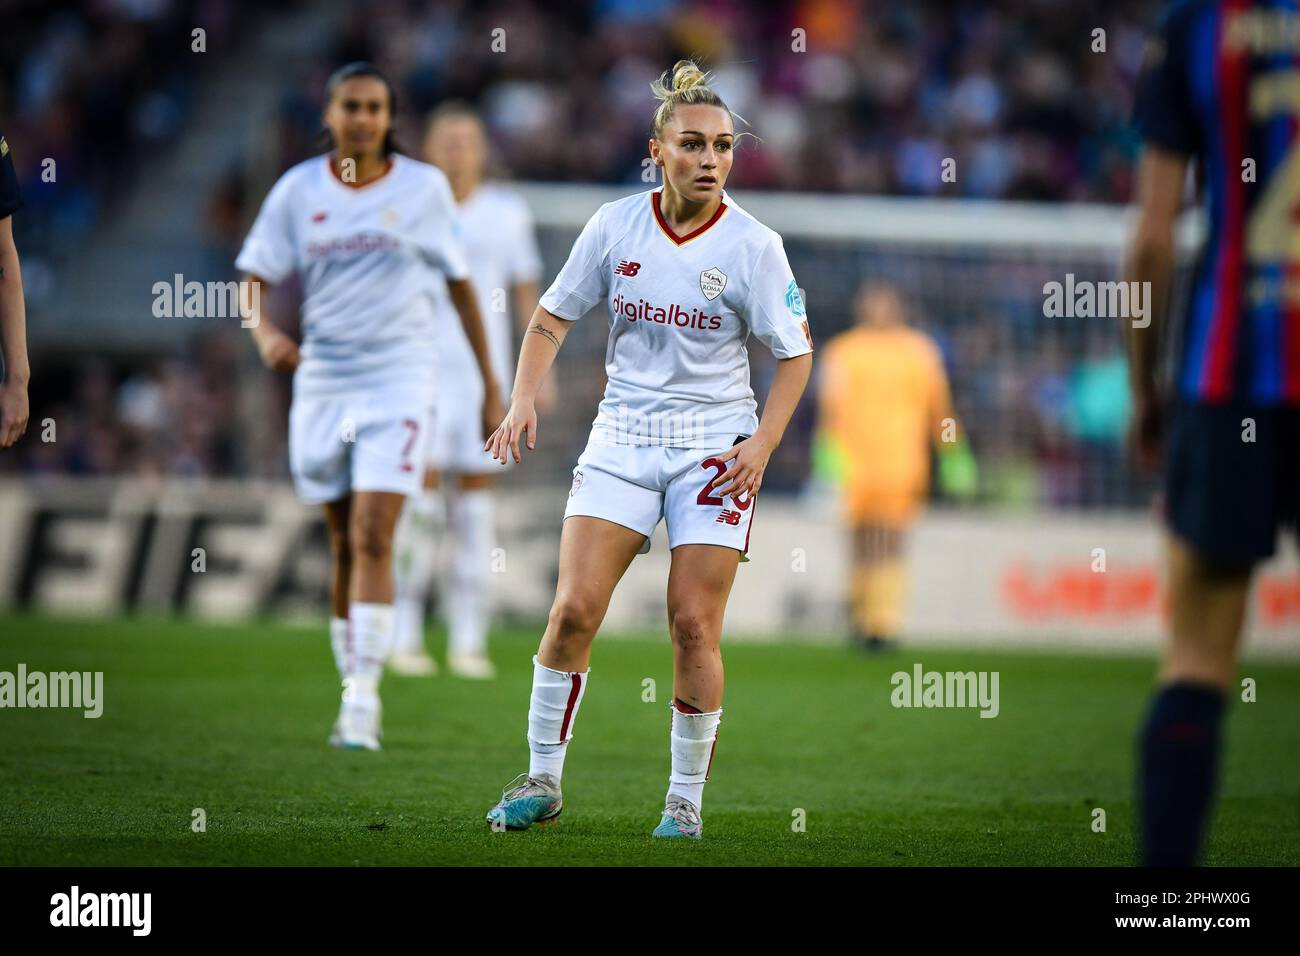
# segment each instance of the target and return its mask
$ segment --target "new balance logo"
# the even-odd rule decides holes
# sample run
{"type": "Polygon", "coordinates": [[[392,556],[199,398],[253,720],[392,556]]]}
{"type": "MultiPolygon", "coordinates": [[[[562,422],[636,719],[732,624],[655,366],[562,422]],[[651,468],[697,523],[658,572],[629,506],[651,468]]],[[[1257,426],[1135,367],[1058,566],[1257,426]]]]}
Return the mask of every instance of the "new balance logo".
{"type": "Polygon", "coordinates": [[[742,517],[742,512],[728,509],[724,509],[720,513],[717,518],[715,523],[724,523],[731,526],[738,526],[742,517]]]}
{"type": "Polygon", "coordinates": [[[615,270],[615,274],[632,277],[637,275],[641,267],[640,263],[624,259],[620,261],[615,270]]]}

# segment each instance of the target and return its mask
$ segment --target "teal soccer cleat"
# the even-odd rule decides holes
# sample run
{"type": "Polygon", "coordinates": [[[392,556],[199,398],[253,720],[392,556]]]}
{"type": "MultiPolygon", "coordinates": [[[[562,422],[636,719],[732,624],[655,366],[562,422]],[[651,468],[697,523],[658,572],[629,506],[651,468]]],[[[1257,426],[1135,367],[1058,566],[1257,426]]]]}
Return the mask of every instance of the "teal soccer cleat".
{"type": "Polygon", "coordinates": [[[499,803],[487,813],[486,820],[493,830],[523,831],[535,824],[554,823],[562,811],[563,803],[558,781],[546,774],[534,778],[522,773],[508,784],[499,803]]]}
{"type": "Polygon", "coordinates": [[[691,802],[673,795],[666,803],[661,821],[652,833],[653,837],[702,839],[702,822],[699,811],[691,802]]]}

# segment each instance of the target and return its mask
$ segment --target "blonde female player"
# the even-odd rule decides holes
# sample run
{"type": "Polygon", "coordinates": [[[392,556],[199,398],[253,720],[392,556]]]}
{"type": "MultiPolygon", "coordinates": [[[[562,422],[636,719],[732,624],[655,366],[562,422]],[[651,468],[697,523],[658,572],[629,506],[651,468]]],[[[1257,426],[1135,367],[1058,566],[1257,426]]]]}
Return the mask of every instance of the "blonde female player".
{"type": "Polygon", "coordinates": [[[564,268],[541,300],[522,344],[510,410],[486,444],[495,459],[520,461],[520,441],[535,448],[538,424],[533,399],[572,323],[603,301],[611,313],[606,362],[608,384],[585,451],[577,461],[563,525],[557,591],[537,655],[528,717],[529,771],[510,785],[486,817],[492,828],[517,830],[556,818],[562,810],[561,770],[588,679],[590,650],[614,588],[662,518],[667,524],[671,563],[667,586],[668,624],[674,652],[670,779],[663,814],[654,836],[700,838],[700,809],[722,711],[723,681],[720,641],[726,603],[749,533],[763,474],[809,379],[812,345],[803,303],[778,235],[736,206],[724,191],[736,138],[731,113],[693,61],[680,61],[651,88],[660,102],[653,116],[650,156],[663,171],[664,187],[601,206],[582,231],[564,268]],[[761,422],[757,417],[744,342],[752,332],[779,360],[761,422]]]}
{"type": "Polygon", "coordinates": [[[394,106],[391,86],[372,65],[357,62],[340,68],[328,81],[323,119],[334,148],[287,171],[270,191],[235,263],[246,273],[246,304],[255,341],[265,365],[276,371],[295,370],[290,418],[290,466],[300,498],[323,506],[332,552],[330,635],[336,663],[345,688],[331,743],[345,748],[379,750],[380,725],[379,677],[391,644],[393,621],[392,537],[405,497],[418,490],[422,474],[422,445],[435,377],[435,284],[445,282],[486,383],[485,417],[500,408],[483,328],[458,235],[456,207],[446,177],[433,167],[394,152],[391,129],[394,106]],[[302,348],[257,311],[267,285],[280,282],[296,271],[303,281],[302,348]]]}

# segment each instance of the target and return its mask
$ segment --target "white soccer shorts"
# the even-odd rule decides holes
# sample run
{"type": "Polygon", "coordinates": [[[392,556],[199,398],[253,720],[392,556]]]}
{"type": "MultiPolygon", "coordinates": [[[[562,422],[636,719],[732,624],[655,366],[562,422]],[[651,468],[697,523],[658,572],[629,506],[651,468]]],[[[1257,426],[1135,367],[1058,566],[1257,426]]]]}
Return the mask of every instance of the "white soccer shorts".
{"type": "Polygon", "coordinates": [[[317,504],[336,501],[356,491],[388,491],[412,496],[422,485],[423,446],[427,437],[427,412],[430,400],[427,388],[390,389],[338,397],[295,397],[290,410],[289,450],[291,471],[298,494],[306,503],[317,504]]]}
{"type": "Polygon", "coordinates": [[[575,467],[564,518],[577,515],[601,518],[627,527],[648,537],[642,553],[649,551],[649,538],[662,518],[666,523],[670,550],[683,544],[709,544],[733,548],[746,555],[756,499],[737,500],[733,495],[724,500],[709,487],[732,463],[723,464],[715,457],[745,438],[741,436],[714,449],[619,445],[590,442],[575,467]]]}

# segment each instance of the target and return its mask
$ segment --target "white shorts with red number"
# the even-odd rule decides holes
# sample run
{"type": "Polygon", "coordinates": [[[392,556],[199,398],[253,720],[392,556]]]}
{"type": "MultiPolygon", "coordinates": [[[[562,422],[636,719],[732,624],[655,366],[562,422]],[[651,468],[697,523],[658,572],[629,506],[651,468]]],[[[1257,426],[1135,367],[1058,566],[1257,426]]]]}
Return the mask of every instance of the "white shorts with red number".
{"type": "Polygon", "coordinates": [[[728,450],[736,442],[724,442],[716,449],[601,444],[592,440],[578,460],[564,517],[581,516],[598,517],[629,528],[648,537],[642,553],[649,551],[649,538],[662,518],[666,523],[670,550],[684,544],[712,544],[740,550],[742,558],[748,550],[755,499],[738,500],[730,495],[724,500],[708,486],[729,468],[714,457],[728,450]]]}
{"type": "Polygon", "coordinates": [[[290,410],[289,449],[291,470],[297,492],[304,502],[315,504],[336,501],[356,491],[384,491],[412,495],[420,488],[423,471],[423,445],[426,439],[430,394],[426,388],[398,388],[334,397],[295,397],[290,410]]]}

